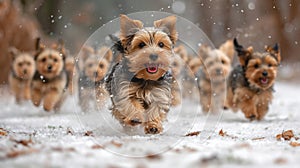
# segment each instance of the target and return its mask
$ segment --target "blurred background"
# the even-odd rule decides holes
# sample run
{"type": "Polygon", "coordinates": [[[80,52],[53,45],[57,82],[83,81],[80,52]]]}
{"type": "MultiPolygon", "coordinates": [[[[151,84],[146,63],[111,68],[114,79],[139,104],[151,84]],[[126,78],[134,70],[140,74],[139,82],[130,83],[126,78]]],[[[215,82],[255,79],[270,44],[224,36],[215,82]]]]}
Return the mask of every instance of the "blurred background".
{"type": "Polygon", "coordinates": [[[0,0],[0,80],[1,84],[6,84],[8,73],[10,69],[10,59],[7,51],[10,46],[14,46],[21,50],[28,51],[34,50],[34,44],[36,37],[42,37],[43,41],[49,43],[60,38],[64,40],[67,48],[75,55],[77,54],[83,44],[91,34],[104,24],[116,18],[121,14],[126,14],[143,11],[161,11],[175,14],[183,17],[195,23],[199,28],[203,30],[213,43],[218,46],[226,40],[237,37],[240,43],[246,46],[252,45],[256,50],[263,50],[265,45],[274,45],[276,41],[280,44],[283,62],[283,67],[281,73],[281,79],[287,80],[294,79],[299,79],[300,69],[300,60],[299,56],[300,44],[300,1],[296,0],[191,0],[187,1],[181,0],[162,0],[158,1],[140,0],[87,0],[83,1],[79,0],[0,0]]]}

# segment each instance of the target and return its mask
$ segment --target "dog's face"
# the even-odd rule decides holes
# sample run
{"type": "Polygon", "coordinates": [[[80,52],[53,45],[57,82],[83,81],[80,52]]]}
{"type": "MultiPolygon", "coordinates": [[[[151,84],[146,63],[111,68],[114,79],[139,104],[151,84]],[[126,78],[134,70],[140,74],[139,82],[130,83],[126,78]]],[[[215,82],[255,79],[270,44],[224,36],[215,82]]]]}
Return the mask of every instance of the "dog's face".
{"type": "Polygon", "coordinates": [[[174,16],[170,16],[160,20],[154,21],[154,27],[148,28],[144,28],[142,22],[138,20],[133,20],[124,15],[121,15],[120,22],[121,26],[120,37],[122,44],[125,50],[125,56],[128,61],[128,66],[130,72],[134,73],[137,78],[148,80],[157,80],[163,76],[169,69],[171,65],[173,57],[172,48],[175,43],[177,39],[177,33],[175,29],[176,17],[174,16]]]}
{"type": "MultiPolygon", "coordinates": [[[[227,54],[220,49],[211,49],[210,47],[203,45],[200,48],[199,53],[203,60],[205,68],[204,72],[207,79],[209,79],[215,82],[220,82],[225,80],[228,76],[231,70],[231,68],[232,56],[227,54]]],[[[219,48],[221,48],[225,45],[221,45],[221,47],[219,48]]],[[[226,41],[224,44],[227,43],[226,41]]]]}
{"type": "Polygon", "coordinates": [[[43,51],[36,56],[36,67],[38,72],[46,78],[50,79],[55,77],[59,75],[63,69],[64,65],[64,60],[63,56],[60,52],[53,49],[44,49],[43,51]]]}
{"type": "Polygon", "coordinates": [[[274,47],[265,46],[266,51],[264,52],[253,52],[253,48],[251,47],[244,49],[243,46],[239,45],[236,39],[234,40],[235,50],[237,51],[241,65],[244,67],[245,71],[245,75],[250,85],[264,90],[267,89],[273,85],[276,77],[277,75],[277,67],[279,66],[281,59],[278,45],[276,43],[274,47]]]}
{"type": "Polygon", "coordinates": [[[14,72],[16,76],[22,79],[31,79],[33,76],[35,72],[35,64],[33,56],[28,53],[21,53],[15,49],[12,49],[16,51],[11,51],[11,54],[13,58],[12,67],[14,72]]]}
{"type": "Polygon", "coordinates": [[[96,82],[102,80],[105,76],[109,70],[110,65],[112,58],[112,52],[109,48],[105,47],[103,47],[99,50],[98,51],[94,51],[92,48],[86,47],[84,48],[85,52],[83,55],[83,63],[84,61],[83,68],[84,74],[92,81],[96,82]]]}

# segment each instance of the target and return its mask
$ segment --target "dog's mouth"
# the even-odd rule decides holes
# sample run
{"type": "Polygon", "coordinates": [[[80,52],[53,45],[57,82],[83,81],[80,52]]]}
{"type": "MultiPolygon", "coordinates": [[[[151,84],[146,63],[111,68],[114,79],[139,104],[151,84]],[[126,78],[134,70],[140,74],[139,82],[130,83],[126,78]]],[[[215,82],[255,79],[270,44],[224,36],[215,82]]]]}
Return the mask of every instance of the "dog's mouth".
{"type": "Polygon", "coordinates": [[[264,77],[260,78],[260,81],[263,85],[268,84],[268,80],[269,81],[267,77],[264,77]]]}
{"type": "Polygon", "coordinates": [[[159,67],[162,65],[159,64],[146,64],[146,71],[149,73],[153,74],[157,72],[158,72],[159,67]]]}

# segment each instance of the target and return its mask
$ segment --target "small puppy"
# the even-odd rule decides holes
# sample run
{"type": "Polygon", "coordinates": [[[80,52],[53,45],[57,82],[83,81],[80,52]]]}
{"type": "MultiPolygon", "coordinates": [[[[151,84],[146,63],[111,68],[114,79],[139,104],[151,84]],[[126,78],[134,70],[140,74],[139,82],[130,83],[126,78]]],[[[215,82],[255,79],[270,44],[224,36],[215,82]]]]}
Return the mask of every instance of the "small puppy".
{"type": "Polygon", "coordinates": [[[188,59],[188,55],[187,51],[183,45],[179,45],[179,46],[174,48],[174,50],[175,56],[171,65],[171,72],[172,70],[173,79],[171,85],[172,102],[171,103],[172,106],[177,106],[181,103],[181,99],[182,95],[181,94],[180,83],[182,83],[178,81],[181,81],[183,77],[183,70],[186,66],[187,61],[188,59]]]}
{"type": "Polygon", "coordinates": [[[220,49],[212,49],[209,47],[204,45],[200,46],[199,53],[200,57],[203,59],[203,63],[200,69],[199,85],[200,93],[200,103],[202,107],[202,111],[206,113],[210,110],[215,113],[223,107],[225,103],[226,97],[225,92],[226,94],[226,80],[231,70],[231,66],[234,52],[232,40],[228,40],[218,48],[220,49]]]}
{"type": "Polygon", "coordinates": [[[75,62],[75,58],[71,56],[68,56],[65,61],[65,69],[67,74],[68,82],[69,80],[68,85],[68,91],[72,96],[74,92],[78,90],[78,85],[79,75],[77,65],[75,62]]]}
{"type": "Polygon", "coordinates": [[[11,48],[10,49],[10,54],[12,58],[12,62],[11,71],[9,77],[9,81],[10,87],[16,99],[16,103],[21,103],[21,101],[26,100],[30,100],[31,96],[30,87],[33,75],[34,75],[35,71],[35,64],[34,59],[32,55],[28,53],[22,52],[13,47],[11,48]]]}
{"type": "Polygon", "coordinates": [[[39,106],[43,99],[43,106],[45,111],[52,111],[50,110],[58,111],[64,100],[66,96],[67,87],[68,83],[67,79],[67,75],[64,68],[65,52],[62,42],[60,42],[51,48],[46,48],[44,45],[40,44],[40,39],[38,38],[36,43],[36,47],[37,51],[35,57],[36,67],[36,71],[32,81],[32,96],[31,100],[35,106],[39,106]]]}
{"type": "Polygon", "coordinates": [[[171,83],[172,78],[170,68],[174,58],[173,47],[177,39],[177,31],[175,30],[176,18],[175,16],[170,16],[154,22],[154,27],[143,27],[143,23],[138,20],[133,20],[124,15],[120,15],[120,38],[124,51],[124,57],[121,62],[115,65],[107,79],[106,84],[108,90],[111,95],[112,105],[112,115],[125,127],[135,126],[142,124],[144,127],[144,132],[147,134],[157,134],[163,131],[162,122],[165,119],[170,107],[171,101],[171,83]]]}
{"type": "Polygon", "coordinates": [[[254,52],[252,47],[248,47],[246,50],[243,46],[239,45],[236,39],[234,39],[234,46],[239,58],[240,65],[236,66],[229,76],[227,95],[227,104],[233,111],[237,111],[239,108],[244,113],[245,117],[251,120],[261,120],[265,116],[268,111],[268,107],[273,97],[272,93],[273,91],[273,87],[277,74],[277,69],[281,61],[281,58],[278,45],[276,43],[274,47],[265,46],[265,52],[254,52]]]}
{"type": "Polygon", "coordinates": [[[83,48],[83,54],[81,55],[81,59],[83,67],[80,73],[79,84],[79,104],[81,108],[84,112],[88,111],[89,106],[90,108],[90,103],[93,103],[93,107],[97,105],[98,108],[103,108],[105,104],[108,97],[108,93],[105,88],[104,79],[109,70],[113,55],[111,49],[107,47],[102,47],[96,51],[92,48],[87,46],[83,48]]]}

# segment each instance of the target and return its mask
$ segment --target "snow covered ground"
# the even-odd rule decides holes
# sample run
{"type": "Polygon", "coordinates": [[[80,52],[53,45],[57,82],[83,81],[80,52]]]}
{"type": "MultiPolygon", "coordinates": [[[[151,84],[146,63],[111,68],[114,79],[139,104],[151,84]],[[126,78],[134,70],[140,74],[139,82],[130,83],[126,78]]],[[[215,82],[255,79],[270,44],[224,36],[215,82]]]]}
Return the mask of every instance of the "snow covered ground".
{"type": "Polygon", "coordinates": [[[236,114],[226,110],[220,119],[208,117],[198,112],[199,108],[195,102],[186,100],[183,107],[174,108],[169,114],[168,120],[165,124],[165,132],[160,135],[144,135],[142,129],[124,131],[115,119],[111,117],[108,110],[83,114],[78,109],[76,103],[72,98],[68,99],[61,112],[56,114],[44,112],[41,108],[35,108],[29,103],[21,106],[15,105],[12,97],[8,95],[5,91],[1,90],[0,111],[0,167],[131,167],[143,168],[148,167],[237,167],[241,166],[252,167],[272,167],[276,166],[295,167],[300,166],[300,147],[293,147],[290,142],[300,142],[297,137],[300,137],[300,87],[296,84],[277,82],[275,88],[275,98],[268,114],[263,121],[248,122],[240,112],[236,114]],[[277,140],[275,136],[286,130],[292,130],[295,136],[290,140],[277,140]],[[195,131],[202,131],[198,136],[184,136],[195,131]]]}

